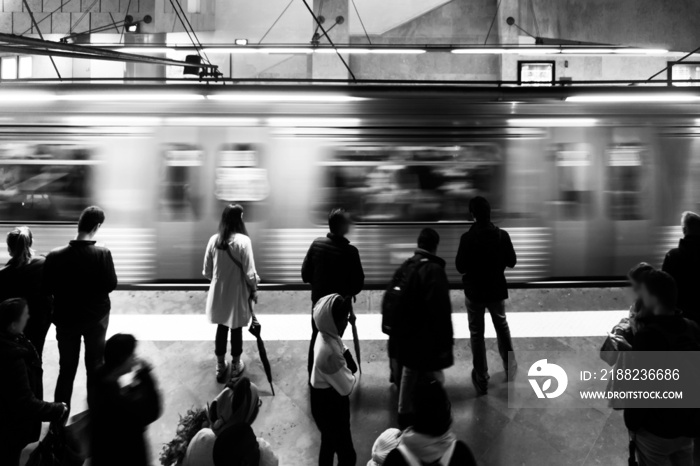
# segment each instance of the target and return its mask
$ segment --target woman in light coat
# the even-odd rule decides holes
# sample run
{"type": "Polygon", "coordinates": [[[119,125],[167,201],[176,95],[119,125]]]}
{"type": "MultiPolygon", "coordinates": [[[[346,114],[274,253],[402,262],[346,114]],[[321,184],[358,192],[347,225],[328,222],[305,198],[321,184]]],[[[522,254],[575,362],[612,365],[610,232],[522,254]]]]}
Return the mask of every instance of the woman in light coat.
{"type": "Polygon", "coordinates": [[[251,241],[248,235],[243,219],[243,208],[236,204],[230,204],[224,209],[219,226],[219,232],[210,238],[205,253],[203,275],[211,281],[206,304],[206,312],[212,324],[217,324],[215,343],[215,353],[217,357],[216,376],[218,382],[224,382],[228,368],[225,359],[227,340],[230,331],[232,361],[231,366],[231,377],[239,377],[246,367],[241,359],[242,349],[242,328],[248,324],[251,316],[251,301],[257,302],[257,286],[260,279],[256,272],[251,241]]]}

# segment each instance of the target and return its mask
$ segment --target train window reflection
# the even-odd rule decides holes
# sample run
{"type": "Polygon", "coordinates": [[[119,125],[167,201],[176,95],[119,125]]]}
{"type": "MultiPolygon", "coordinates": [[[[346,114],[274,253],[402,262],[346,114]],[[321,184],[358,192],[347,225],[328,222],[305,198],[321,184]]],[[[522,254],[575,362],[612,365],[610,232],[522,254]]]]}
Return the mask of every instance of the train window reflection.
{"type": "Polygon", "coordinates": [[[607,185],[606,194],[610,218],[616,220],[638,220],[644,218],[642,206],[643,188],[643,173],[642,154],[643,148],[634,146],[630,147],[618,147],[607,150],[607,185]]]}
{"type": "Polygon", "coordinates": [[[352,147],[337,150],[333,159],[325,163],[325,178],[323,185],[322,201],[317,209],[318,218],[322,219],[333,206],[341,206],[353,212],[359,222],[461,221],[466,220],[467,203],[473,196],[482,195],[492,200],[493,207],[497,211],[500,201],[500,179],[502,175],[503,161],[499,145],[488,143],[473,143],[454,146],[352,147]]]}
{"type": "Polygon", "coordinates": [[[179,221],[195,219],[199,218],[201,210],[201,189],[200,184],[203,159],[203,151],[198,146],[186,144],[169,144],[164,147],[163,154],[164,160],[162,178],[162,193],[159,212],[162,220],[169,221],[179,221]]]}
{"type": "Polygon", "coordinates": [[[94,149],[76,144],[44,143],[8,143],[0,145],[0,219],[14,221],[75,221],[84,207],[93,203],[90,189],[94,166],[97,162],[93,160],[94,149]]]}
{"type": "Polygon", "coordinates": [[[589,212],[592,195],[590,187],[591,181],[590,167],[591,163],[590,153],[584,145],[576,144],[559,144],[555,146],[554,155],[556,170],[556,177],[557,195],[555,203],[557,208],[556,217],[561,220],[583,220],[589,212]]]}
{"type": "Polygon", "coordinates": [[[226,144],[220,149],[216,170],[215,195],[218,200],[229,202],[254,202],[261,201],[267,198],[269,193],[269,187],[267,170],[259,167],[260,163],[260,152],[257,146],[252,144],[226,144]]]}

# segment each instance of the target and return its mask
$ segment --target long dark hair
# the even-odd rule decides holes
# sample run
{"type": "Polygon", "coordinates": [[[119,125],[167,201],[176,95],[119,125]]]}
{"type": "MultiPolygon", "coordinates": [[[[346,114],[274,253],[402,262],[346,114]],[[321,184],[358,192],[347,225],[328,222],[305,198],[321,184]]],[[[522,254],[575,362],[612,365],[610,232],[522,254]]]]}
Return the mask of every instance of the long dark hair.
{"type": "Polygon", "coordinates": [[[31,247],[33,243],[33,236],[31,230],[25,226],[15,228],[7,234],[6,241],[11,258],[9,264],[13,266],[21,266],[27,263],[31,258],[33,254],[31,247]]]}
{"type": "Polygon", "coordinates": [[[216,247],[219,249],[226,249],[231,235],[237,233],[248,236],[248,233],[242,217],[244,210],[242,206],[238,204],[228,204],[222,213],[218,231],[218,237],[216,243],[216,247]]]}

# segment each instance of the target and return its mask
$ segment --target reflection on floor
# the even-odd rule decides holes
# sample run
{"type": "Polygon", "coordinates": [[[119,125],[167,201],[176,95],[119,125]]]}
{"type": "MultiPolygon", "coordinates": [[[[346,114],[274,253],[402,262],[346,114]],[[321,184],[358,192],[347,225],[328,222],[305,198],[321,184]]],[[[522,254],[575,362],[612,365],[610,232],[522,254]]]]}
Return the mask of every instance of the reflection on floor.
{"type": "MultiPolygon", "coordinates": [[[[453,405],[455,433],[470,445],[482,465],[596,465],[613,466],[626,464],[627,436],[620,411],[590,409],[508,409],[507,390],[494,339],[487,339],[487,346],[492,378],[488,396],[477,398],[470,382],[471,354],[467,340],[458,340],[455,353],[456,365],[446,372],[446,386],[453,405]]],[[[244,359],[248,367],[248,376],[260,386],[264,402],[260,415],[253,427],[256,433],[270,442],[284,465],[314,465],[319,445],[319,436],[310,414],[305,367],[308,345],[306,341],[268,341],[267,345],[275,378],[276,396],[272,398],[253,342],[246,342],[244,359]]],[[[158,465],[158,454],[162,445],[174,436],[179,414],[194,406],[202,406],[213,399],[222,387],[214,381],[213,343],[206,341],[162,342],[142,341],[138,347],[139,355],[153,363],[165,403],[165,413],[149,430],[153,463],[158,465]]],[[[395,409],[397,401],[396,391],[388,383],[387,358],[384,341],[364,341],[362,345],[362,379],[352,398],[354,440],[358,455],[358,465],[367,464],[374,439],[385,429],[396,424],[395,409]]],[[[519,338],[514,341],[516,350],[599,350],[601,337],[574,338],[519,338]]],[[[45,392],[52,395],[57,373],[58,356],[55,341],[49,341],[45,351],[45,392]]],[[[74,413],[85,407],[85,381],[82,367],[73,397],[74,413]]]]}

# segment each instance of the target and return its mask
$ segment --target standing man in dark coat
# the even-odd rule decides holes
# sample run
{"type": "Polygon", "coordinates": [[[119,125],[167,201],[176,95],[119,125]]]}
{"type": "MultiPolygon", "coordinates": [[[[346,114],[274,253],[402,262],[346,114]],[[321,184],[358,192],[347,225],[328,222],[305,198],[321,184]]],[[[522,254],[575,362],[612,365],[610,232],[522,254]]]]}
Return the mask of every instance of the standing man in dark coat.
{"type": "MultiPolygon", "coordinates": [[[[309,249],[303,263],[301,272],[303,282],[311,285],[312,310],[318,300],[325,296],[336,293],[347,299],[356,295],[362,290],[364,283],[364,274],[358,250],[346,237],[350,230],[352,223],[346,211],[342,209],[333,209],[328,216],[329,233],[324,237],[315,239],[309,249]]],[[[313,350],[318,331],[312,317],[312,335],[309,348],[308,369],[310,375],[313,365],[313,350]]]]}
{"type": "Polygon", "coordinates": [[[507,283],[504,272],[506,267],[512,268],[516,265],[517,259],[509,234],[491,223],[491,208],[487,200],[479,195],[470,200],[469,209],[475,221],[468,232],[462,235],[456,259],[456,269],[462,274],[470,332],[470,337],[473,359],[472,381],[479,396],[487,393],[489,377],[484,337],[485,327],[485,310],[489,311],[496,331],[499,351],[508,380],[512,378],[517,368],[514,356],[509,366],[509,352],[513,352],[511,336],[505,313],[505,301],[508,297],[507,283]]]}
{"type": "Polygon", "coordinates": [[[99,230],[105,219],[104,210],[92,205],[83,211],[79,220],[77,237],[66,246],[50,252],[44,265],[44,283],[54,300],[53,322],[55,326],[59,352],[59,373],[55,394],[55,401],[70,404],[73,390],[73,385],[79,362],[81,343],[81,338],[85,343],[85,362],[88,378],[102,364],[105,341],[111,305],[109,294],[116,288],[117,278],[111,253],[107,248],[97,245],[93,239],[99,230]]]}
{"type": "Polygon", "coordinates": [[[440,238],[438,233],[433,228],[424,228],[418,238],[418,246],[406,272],[406,288],[401,297],[402,314],[395,327],[399,362],[403,367],[399,398],[399,426],[404,428],[411,424],[414,411],[412,401],[416,385],[421,378],[434,379],[444,384],[443,370],[453,365],[453,329],[451,315],[451,303],[449,293],[449,284],[445,270],[445,261],[436,255],[440,238]]]}
{"type": "Polygon", "coordinates": [[[683,313],[685,317],[700,324],[700,302],[697,297],[697,291],[700,284],[700,216],[693,212],[684,212],[681,217],[681,224],[684,237],[680,239],[678,247],[671,250],[667,253],[661,269],[673,277],[678,289],[678,297],[677,306],[683,313]]]}

